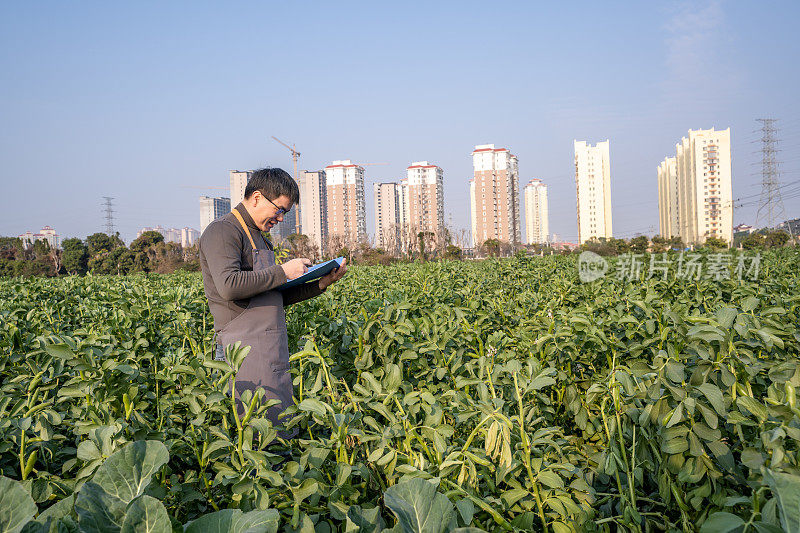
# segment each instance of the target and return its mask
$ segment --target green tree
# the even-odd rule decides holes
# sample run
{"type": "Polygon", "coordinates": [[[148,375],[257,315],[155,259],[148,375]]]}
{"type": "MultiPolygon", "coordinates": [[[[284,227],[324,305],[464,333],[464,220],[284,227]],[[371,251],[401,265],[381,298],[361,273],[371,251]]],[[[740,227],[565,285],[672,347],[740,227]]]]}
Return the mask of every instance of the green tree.
{"type": "Polygon", "coordinates": [[[156,272],[164,274],[173,272],[183,265],[183,249],[179,243],[171,242],[162,242],[152,246],[147,250],[152,254],[150,262],[150,271],[156,272]]]}
{"type": "Polygon", "coordinates": [[[765,235],[765,242],[766,246],[770,248],[783,247],[787,243],[789,239],[789,235],[782,231],[771,231],[765,235]]]}
{"type": "Polygon", "coordinates": [[[435,233],[428,231],[422,231],[417,234],[418,245],[420,252],[420,259],[424,262],[428,260],[428,250],[434,248],[435,244],[435,233]]]}
{"type": "Polygon", "coordinates": [[[592,237],[592,238],[584,242],[579,248],[579,250],[592,252],[602,256],[615,256],[628,250],[628,246],[626,242],[620,239],[615,239],[613,238],[609,240],[592,237]]]}
{"type": "Polygon", "coordinates": [[[65,239],[62,243],[62,256],[61,260],[63,268],[70,274],[84,275],[88,270],[89,254],[88,249],[83,240],[76,238],[65,239]]]}
{"type": "Polygon", "coordinates": [[[742,241],[742,248],[746,250],[751,250],[765,247],[765,236],[760,233],[751,233],[745,237],[742,241]]]}
{"type": "MultiPolygon", "coordinates": [[[[612,249],[615,254],[625,254],[631,252],[631,247],[629,243],[623,239],[621,239],[610,237],[604,244],[612,249]]],[[[601,239],[601,245],[603,242],[601,239]]]]}
{"type": "Polygon", "coordinates": [[[657,235],[652,238],[652,251],[655,253],[660,253],[664,252],[668,249],[668,245],[669,241],[665,238],[659,235],[657,235]]]}
{"type": "Polygon", "coordinates": [[[704,247],[714,250],[719,250],[728,248],[728,243],[724,239],[712,236],[705,239],[704,247]]]}
{"type": "Polygon", "coordinates": [[[50,251],[50,246],[48,242],[44,240],[35,240],[32,246],[31,250],[35,259],[43,260],[48,258],[50,251]]]}
{"type": "Polygon", "coordinates": [[[124,247],[116,247],[111,252],[103,253],[91,258],[89,262],[89,268],[92,274],[121,275],[130,273],[134,267],[134,254],[128,249],[124,247]]]}
{"type": "Polygon", "coordinates": [[[635,237],[630,240],[630,246],[631,250],[635,253],[640,254],[646,253],[649,245],[648,237],[641,235],[635,237]]]}
{"type": "Polygon", "coordinates": [[[14,237],[0,237],[0,255],[9,259],[22,259],[24,255],[24,247],[21,239],[14,237]]]}
{"type": "Polygon", "coordinates": [[[686,248],[685,244],[680,236],[676,235],[669,239],[669,245],[671,249],[676,250],[683,250],[686,248]]]}
{"type": "Polygon", "coordinates": [[[133,241],[129,247],[131,251],[136,252],[143,251],[152,246],[164,242],[164,238],[162,234],[156,231],[146,231],[133,241]]]}
{"type": "Polygon", "coordinates": [[[487,255],[491,257],[497,257],[500,252],[501,244],[499,240],[491,238],[484,241],[481,246],[481,250],[487,255]]]}
{"type": "Polygon", "coordinates": [[[22,267],[20,274],[27,277],[41,276],[52,277],[57,274],[51,261],[46,258],[36,258],[20,262],[22,267]]]}
{"type": "Polygon", "coordinates": [[[125,247],[117,232],[114,236],[110,236],[104,233],[95,233],[87,237],[86,242],[88,247],[89,253],[92,258],[103,252],[109,252],[118,247],[125,247]]]}
{"type": "Polygon", "coordinates": [[[287,237],[290,255],[295,258],[302,257],[313,259],[317,258],[318,252],[315,245],[311,241],[307,235],[303,234],[293,233],[287,237]]]}
{"type": "Polygon", "coordinates": [[[444,258],[450,260],[463,260],[463,254],[462,249],[457,246],[451,244],[447,244],[444,254],[444,258]]]}
{"type": "Polygon", "coordinates": [[[139,272],[148,272],[156,270],[158,266],[157,264],[158,254],[157,248],[164,243],[164,238],[162,234],[156,231],[145,231],[132,242],[129,248],[133,256],[133,265],[132,270],[139,272]]]}

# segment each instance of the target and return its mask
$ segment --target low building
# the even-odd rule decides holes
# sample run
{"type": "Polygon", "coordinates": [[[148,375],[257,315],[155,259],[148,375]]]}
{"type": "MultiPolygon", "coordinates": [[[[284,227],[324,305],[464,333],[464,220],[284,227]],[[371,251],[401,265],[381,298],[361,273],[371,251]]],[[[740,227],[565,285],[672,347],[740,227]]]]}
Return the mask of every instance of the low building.
{"type": "Polygon", "coordinates": [[[22,242],[24,248],[29,248],[33,246],[34,242],[41,240],[47,242],[51,248],[60,248],[60,237],[52,227],[48,226],[44,226],[37,234],[29,231],[19,236],[19,238],[22,242]]]}
{"type": "Polygon", "coordinates": [[[800,233],[800,218],[790,219],[779,224],[776,229],[786,231],[790,233],[793,237],[797,237],[800,233]]]}

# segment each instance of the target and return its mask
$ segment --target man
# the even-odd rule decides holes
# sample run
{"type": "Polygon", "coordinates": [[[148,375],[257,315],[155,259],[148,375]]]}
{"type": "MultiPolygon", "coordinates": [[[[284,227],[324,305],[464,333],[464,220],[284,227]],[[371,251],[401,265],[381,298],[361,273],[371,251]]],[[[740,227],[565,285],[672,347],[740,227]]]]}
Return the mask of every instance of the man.
{"type": "Polygon", "coordinates": [[[277,423],[278,414],[292,404],[292,381],[289,371],[289,352],[284,307],[319,295],[346,273],[346,264],[318,280],[281,292],[273,290],[287,281],[305,273],[312,262],[306,258],[296,258],[277,266],[271,243],[262,235],[261,231],[269,231],[299,200],[298,186],[288,173],[279,168],[268,168],[255,171],[247,184],[243,200],[232,212],[208,224],[199,241],[199,253],[205,291],[214,320],[214,328],[217,338],[217,352],[224,354],[224,346],[240,341],[251,348],[236,376],[236,394],[262,387],[266,390],[266,397],[280,400],[281,404],[270,409],[268,414],[273,423],[277,423]]]}

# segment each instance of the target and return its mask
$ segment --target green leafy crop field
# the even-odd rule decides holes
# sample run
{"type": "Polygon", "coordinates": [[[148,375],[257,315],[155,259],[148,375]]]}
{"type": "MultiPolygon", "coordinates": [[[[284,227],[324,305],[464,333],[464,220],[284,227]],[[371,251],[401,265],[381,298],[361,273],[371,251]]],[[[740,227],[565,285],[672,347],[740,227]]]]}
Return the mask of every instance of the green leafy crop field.
{"type": "Polygon", "coordinates": [[[212,324],[198,274],[0,280],[0,531],[433,531],[800,531],[800,411],[795,399],[800,382],[800,254],[787,248],[763,255],[758,280],[680,278],[620,280],[612,276],[581,284],[574,256],[357,267],[324,295],[287,310],[296,404],[286,412],[285,427],[297,430],[299,437],[283,441],[264,415],[268,405],[259,394],[244,397],[246,413],[239,417],[230,399],[230,380],[247,349],[229,348],[228,363],[212,361],[212,324]]]}

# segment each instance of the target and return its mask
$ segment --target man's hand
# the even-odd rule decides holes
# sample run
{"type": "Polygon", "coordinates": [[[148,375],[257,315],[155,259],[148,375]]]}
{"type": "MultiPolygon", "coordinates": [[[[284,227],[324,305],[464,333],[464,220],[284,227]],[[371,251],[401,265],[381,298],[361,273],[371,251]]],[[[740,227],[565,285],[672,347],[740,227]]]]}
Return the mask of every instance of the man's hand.
{"type": "Polygon", "coordinates": [[[297,258],[286,262],[281,265],[286,275],[288,281],[301,276],[307,271],[307,267],[312,265],[312,262],[306,258],[297,258]]]}
{"type": "Polygon", "coordinates": [[[330,285],[338,281],[343,277],[347,270],[346,263],[348,262],[344,259],[341,266],[337,269],[324,276],[319,279],[319,289],[324,290],[330,285]]]}

